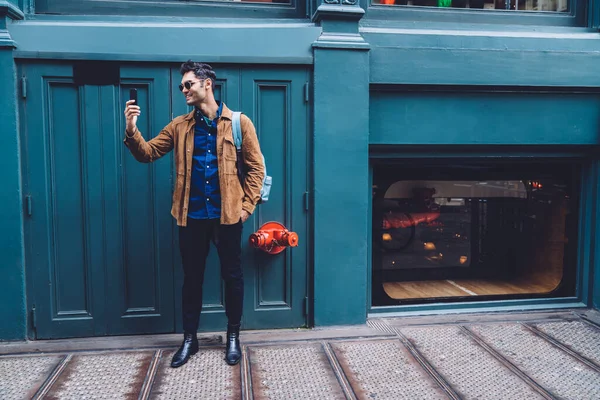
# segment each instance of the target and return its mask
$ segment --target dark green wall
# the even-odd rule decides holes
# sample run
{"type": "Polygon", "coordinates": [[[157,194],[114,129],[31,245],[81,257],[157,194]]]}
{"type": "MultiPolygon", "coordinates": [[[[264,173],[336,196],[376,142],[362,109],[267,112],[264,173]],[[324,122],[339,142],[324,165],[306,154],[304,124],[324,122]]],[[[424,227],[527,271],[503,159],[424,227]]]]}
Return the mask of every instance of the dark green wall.
{"type": "Polygon", "coordinates": [[[339,6],[320,7],[316,13],[325,12],[323,19],[317,17],[323,28],[323,34],[314,45],[314,274],[314,321],[316,326],[365,323],[367,308],[367,257],[369,244],[366,240],[369,227],[368,148],[369,94],[368,78],[369,74],[369,46],[358,33],[358,20],[362,15],[362,10],[352,7],[339,6]]]}
{"type": "Polygon", "coordinates": [[[597,262],[594,269],[593,277],[592,275],[593,287],[593,307],[597,309],[600,309],[600,268],[597,262]]]}
{"type": "Polygon", "coordinates": [[[600,75],[596,72],[598,68],[597,54],[600,50],[600,34],[577,28],[549,28],[537,27],[536,31],[522,32],[523,26],[513,31],[506,27],[507,31],[499,32],[488,27],[476,28],[466,33],[455,29],[434,34],[429,30],[412,29],[399,32],[384,28],[364,27],[362,32],[365,38],[372,46],[370,78],[372,83],[390,84],[463,85],[533,86],[592,87],[600,87],[600,75]]]}
{"type": "Polygon", "coordinates": [[[548,92],[546,88],[541,92],[535,92],[535,87],[526,90],[513,88],[509,89],[468,87],[448,88],[412,88],[400,87],[395,91],[374,91],[371,99],[370,144],[451,144],[455,145],[498,144],[541,144],[598,145],[600,132],[600,93],[548,92]]]}
{"type": "MultiPolygon", "coordinates": [[[[26,331],[25,286],[22,229],[22,194],[20,185],[17,98],[14,58],[20,63],[54,60],[94,59],[156,63],[177,62],[191,57],[215,63],[287,65],[313,65],[312,121],[314,140],[312,202],[314,238],[314,303],[312,307],[315,325],[364,323],[367,314],[369,225],[368,145],[373,144],[459,143],[468,144],[538,144],[543,143],[597,145],[600,131],[599,63],[600,33],[585,28],[462,24],[424,23],[415,28],[413,22],[379,21],[365,17],[359,6],[328,5],[316,0],[313,21],[256,19],[248,20],[193,18],[119,16],[107,17],[39,15],[18,21],[7,21],[9,36],[0,36],[0,44],[8,46],[0,52],[0,75],[9,79],[0,80],[0,99],[2,168],[6,173],[2,193],[2,233],[3,278],[0,282],[1,314],[0,339],[23,339],[26,331]],[[483,126],[491,133],[482,137],[483,126]],[[428,92],[415,91],[425,86],[428,92]],[[12,52],[12,38],[17,46],[12,52]]],[[[583,278],[594,283],[593,302],[600,307],[600,263],[594,261],[595,276],[583,278]]],[[[19,20],[18,0],[9,0],[1,10],[19,20]]],[[[597,246],[591,242],[583,244],[589,248],[597,246]]],[[[597,11],[600,1],[593,0],[597,11]]]]}
{"type": "MultiPolygon", "coordinates": [[[[591,266],[590,271],[589,284],[591,304],[590,305],[597,309],[600,309],[600,259],[598,255],[600,252],[600,239],[598,236],[597,232],[600,232],[600,220],[599,216],[600,206],[600,202],[596,202],[592,222],[590,228],[595,230],[596,234],[594,240],[590,243],[588,252],[591,266]]],[[[596,160],[590,169],[591,170],[590,174],[595,181],[596,179],[596,184],[591,186],[590,190],[596,197],[596,199],[600,198],[600,186],[597,182],[600,177],[600,160],[596,160]]]]}
{"type": "Polygon", "coordinates": [[[14,55],[19,58],[52,59],[80,59],[159,62],[178,62],[192,58],[214,63],[312,64],[311,44],[318,38],[320,29],[309,23],[249,21],[244,24],[244,28],[232,22],[215,24],[213,19],[198,19],[190,20],[125,17],[96,17],[87,23],[73,24],[72,19],[66,20],[62,17],[40,16],[33,20],[15,22],[10,27],[11,34],[18,45],[14,55]]]}
{"type": "Polygon", "coordinates": [[[316,49],[315,54],[315,96],[314,109],[315,117],[314,140],[314,210],[315,242],[314,247],[315,325],[327,325],[364,323],[366,315],[367,276],[366,271],[367,260],[368,200],[368,82],[368,52],[316,49]]]}
{"type": "Polygon", "coordinates": [[[25,321],[25,301],[22,220],[22,196],[20,178],[20,170],[18,130],[16,80],[16,73],[12,49],[0,49],[0,69],[2,78],[0,82],[0,118],[2,128],[0,132],[0,168],[2,172],[2,185],[0,185],[0,196],[2,200],[0,221],[2,221],[0,235],[2,263],[1,267],[2,275],[0,282],[0,320],[0,340],[24,339],[26,330],[25,321]]]}

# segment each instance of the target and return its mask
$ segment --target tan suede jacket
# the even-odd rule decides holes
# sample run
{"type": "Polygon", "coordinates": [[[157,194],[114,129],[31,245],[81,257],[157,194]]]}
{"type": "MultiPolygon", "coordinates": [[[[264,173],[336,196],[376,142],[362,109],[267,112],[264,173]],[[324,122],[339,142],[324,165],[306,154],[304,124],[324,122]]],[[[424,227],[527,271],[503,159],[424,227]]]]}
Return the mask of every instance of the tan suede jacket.
{"type": "MultiPolygon", "coordinates": [[[[232,134],[232,111],[224,104],[217,125],[217,157],[221,198],[221,224],[231,225],[240,221],[242,209],[252,214],[260,198],[260,192],[265,172],[262,156],[254,125],[248,117],[242,114],[241,119],[242,141],[242,151],[244,162],[247,167],[243,189],[237,174],[236,151],[232,134]]],[[[194,143],[195,120],[193,111],[172,120],[154,139],[146,141],[137,129],[131,138],[127,134],[124,142],[136,160],[146,163],[152,162],[162,157],[174,148],[175,154],[176,183],[174,189],[171,213],[177,221],[177,225],[186,227],[191,180],[192,162],[194,143]]]]}

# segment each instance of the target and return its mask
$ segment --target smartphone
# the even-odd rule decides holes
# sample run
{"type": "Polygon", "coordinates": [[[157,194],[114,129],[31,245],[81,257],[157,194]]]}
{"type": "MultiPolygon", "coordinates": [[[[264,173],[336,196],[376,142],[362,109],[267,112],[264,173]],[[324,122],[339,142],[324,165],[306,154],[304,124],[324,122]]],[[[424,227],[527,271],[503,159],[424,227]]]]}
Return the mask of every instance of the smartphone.
{"type": "Polygon", "coordinates": [[[133,106],[134,105],[138,105],[137,99],[138,101],[137,94],[137,89],[133,88],[131,89],[130,90],[130,100],[134,100],[133,106]]]}

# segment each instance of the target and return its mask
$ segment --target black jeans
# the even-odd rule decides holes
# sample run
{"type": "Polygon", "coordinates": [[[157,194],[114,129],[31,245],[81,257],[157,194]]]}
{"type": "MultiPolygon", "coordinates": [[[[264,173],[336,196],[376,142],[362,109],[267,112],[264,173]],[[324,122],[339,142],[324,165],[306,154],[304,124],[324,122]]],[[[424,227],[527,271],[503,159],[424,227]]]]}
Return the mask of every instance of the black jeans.
{"type": "Polygon", "coordinates": [[[183,328],[185,333],[195,333],[198,327],[202,304],[202,289],[207,258],[212,240],[215,245],[219,256],[221,268],[221,276],[225,283],[225,308],[229,324],[239,324],[241,320],[243,301],[243,273],[241,265],[241,243],[242,225],[241,221],[233,225],[221,225],[218,219],[198,220],[188,218],[187,226],[179,228],[179,243],[184,273],[184,280],[182,294],[183,328]]]}

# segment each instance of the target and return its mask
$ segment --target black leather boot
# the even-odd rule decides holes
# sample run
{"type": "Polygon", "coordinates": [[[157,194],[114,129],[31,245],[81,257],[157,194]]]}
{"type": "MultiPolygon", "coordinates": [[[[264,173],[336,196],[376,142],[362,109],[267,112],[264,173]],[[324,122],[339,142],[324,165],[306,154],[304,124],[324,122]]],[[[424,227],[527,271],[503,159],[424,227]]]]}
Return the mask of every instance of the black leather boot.
{"type": "Polygon", "coordinates": [[[240,324],[234,325],[227,325],[227,332],[226,355],[225,359],[228,365],[235,365],[239,363],[242,355],[241,348],[239,340],[239,336],[240,324]]]}
{"type": "Polygon", "coordinates": [[[175,368],[179,367],[183,365],[188,361],[191,356],[197,353],[199,348],[196,333],[184,333],[184,338],[183,342],[181,346],[172,358],[171,367],[175,368]]]}

